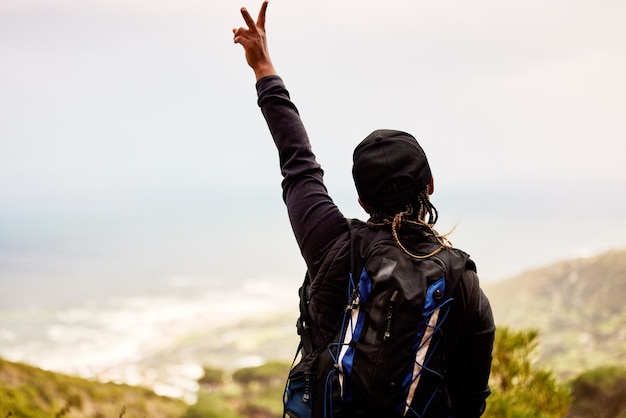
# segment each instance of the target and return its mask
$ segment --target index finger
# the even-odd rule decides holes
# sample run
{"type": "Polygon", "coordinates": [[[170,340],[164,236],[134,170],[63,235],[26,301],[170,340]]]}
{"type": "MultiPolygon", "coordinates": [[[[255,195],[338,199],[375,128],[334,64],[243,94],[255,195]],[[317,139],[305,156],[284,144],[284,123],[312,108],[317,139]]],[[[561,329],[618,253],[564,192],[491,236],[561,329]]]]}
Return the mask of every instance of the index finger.
{"type": "Polygon", "coordinates": [[[250,30],[256,30],[256,25],[249,13],[245,7],[241,7],[241,13],[247,25],[250,30]]]}
{"type": "Polygon", "coordinates": [[[262,4],[261,8],[259,12],[257,22],[257,26],[264,30],[265,26],[266,14],[266,12],[269,0],[265,0],[262,4]]]}

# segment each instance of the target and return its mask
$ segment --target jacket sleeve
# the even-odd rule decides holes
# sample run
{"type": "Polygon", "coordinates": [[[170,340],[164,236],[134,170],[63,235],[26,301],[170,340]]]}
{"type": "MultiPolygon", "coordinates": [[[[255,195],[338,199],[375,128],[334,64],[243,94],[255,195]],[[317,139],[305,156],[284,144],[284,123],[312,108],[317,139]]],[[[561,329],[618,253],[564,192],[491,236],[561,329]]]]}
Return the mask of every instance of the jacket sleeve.
{"type": "Polygon", "coordinates": [[[345,219],[330,197],[323,182],[323,171],[312,151],[309,139],[296,107],[292,102],[281,78],[277,76],[267,76],[257,82],[258,103],[265,118],[278,151],[282,177],[283,198],[286,204],[291,224],[298,244],[312,277],[316,275],[325,255],[340,235],[346,233],[348,229],[345,219]]]}
{"type": "Polygon", "coordinates": [[[495,325],[489,301],[480,287],[477,274],[471,270],[465,270],[454,295],[456,302],[454,306],[453,320],[456,325],[453,331],[456,342],[453,346],[452,352],[447,354],[448,362],[446,380],[452,404],[453,416],[458,417],[480,417],[485,410],[487,397],[491,394],[488,384],[491,366],[495,329],[495,325]]]}

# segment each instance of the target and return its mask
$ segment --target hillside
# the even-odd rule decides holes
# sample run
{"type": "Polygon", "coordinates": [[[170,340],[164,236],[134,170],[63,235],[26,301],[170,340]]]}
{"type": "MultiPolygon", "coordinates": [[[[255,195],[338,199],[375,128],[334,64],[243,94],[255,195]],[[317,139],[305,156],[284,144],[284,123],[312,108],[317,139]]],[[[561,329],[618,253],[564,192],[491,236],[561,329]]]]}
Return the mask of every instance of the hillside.
{"type": "Polygon", "coordinates": [[[547,267],[525,272],[514,278],[501,282],[483,284],[484,289],[491,301],[497,324],[520,328],[532,327],[540,330],[540,361],[550,367],[562,377],[571,377],[585,370],[605,365],[622,365],[626,363],[626,308],[624,302],[626,298],[626,250],[617,250],[593,257],[568,260],[547,267]]]}
{"type": "Polygon", "coordinates": [[[51,372],[23,364],[10,362],[0,359],[0,417],[7,417],[78,417],[141,417],[162,418],[183,416],[188,406],[181,401],[158,396],[147,389],[109,383],[99,383],[79,378],[51,372]]]}
{"type": "Polygon", "coordinates": [[[32,366],[7,361],[0,358],[0,417],[41,418],[50,417],[76,418],[80,417],[109,418],[137,418],[141,417],[160,418],[207,418],[211,417],[230,418],[251,417],[262,418],[277,417],[282,411],[281,401],[285,377],[290,367],[289,363],[270,362],[262,366],[240,369],[231,374],[219,369],[205,369],[205,375],[201,380],[197,403],[190,406],[179,400],[158,396],[147,389],[125,385],[97,382],[43,370],[32,366]]]}

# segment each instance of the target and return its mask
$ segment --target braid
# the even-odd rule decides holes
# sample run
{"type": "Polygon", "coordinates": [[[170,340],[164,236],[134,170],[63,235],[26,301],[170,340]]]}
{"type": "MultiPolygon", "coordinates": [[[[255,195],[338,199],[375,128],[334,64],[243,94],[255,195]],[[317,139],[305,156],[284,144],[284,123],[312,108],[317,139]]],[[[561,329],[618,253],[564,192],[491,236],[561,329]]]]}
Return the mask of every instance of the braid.
{"type": "Polygon", "coordinates": [[[422,220],[428,225],[432,228],[438,220],[438,212],[430,200],[429,195],[426,190],[418,195],[418,202],[420,208],[418,214],[418,219],[422,220]]]}
{"type": "Polygon", "coordinates": [[[371,227],[379,227],[391,225],[391,230],[394,240],[400,249],[414,259],[423,259],[431,257],[446,248],[452,248],[452,245],[447,238],[447,234],[441,235],[433,228],[438,219],[438,211],[430,201],[427,189],[419,194],[417,200],[417,216],[414,216],[414,210],[413,205],[407,204],[403,210],[396,210],[394,214],[391,214],[382,210],[374,211],[366,224],[371,227]],[[404,246],[400,240],[398,231],[404,225],[417,226],[425,229],[433,235],[440,245],[436,250],[426,255],[418,255],[411,252],[404,246]]]}

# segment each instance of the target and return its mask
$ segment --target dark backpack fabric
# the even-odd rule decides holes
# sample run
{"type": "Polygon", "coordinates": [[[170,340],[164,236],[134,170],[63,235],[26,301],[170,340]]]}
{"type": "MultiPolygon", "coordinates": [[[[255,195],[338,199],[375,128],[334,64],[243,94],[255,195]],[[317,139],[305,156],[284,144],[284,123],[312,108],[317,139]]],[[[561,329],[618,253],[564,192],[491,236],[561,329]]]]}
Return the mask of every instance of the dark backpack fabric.
{"type": "MultiPolygon", "coordinates": [[[[473,266],[469,256],[460,250],[448,249],[426,258],[412,258],[397,246],[388,228],[372,229],[362,222],[353,219],[350,224],[352,267],[345,297],[345,312],[339,320],[334,337],[323,346],[315,347],[311,344],[307,303],[307,290],[310,283],[307,275],[301,290],[301,316],[298,323],[301,340],[300,361],[291,369],[285,392],[285,416],[302,418],[315,417],[442,417],[450,415],[450,404],[445,385],[445,358],[441,349],[443,328],[453,300],[451,295],[466,266],[473,266]]],[[[441,247],[432,235],[419,228],[403,228],[401,239],[413,254],[427,255],[441,247]]]]}

